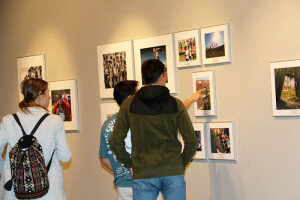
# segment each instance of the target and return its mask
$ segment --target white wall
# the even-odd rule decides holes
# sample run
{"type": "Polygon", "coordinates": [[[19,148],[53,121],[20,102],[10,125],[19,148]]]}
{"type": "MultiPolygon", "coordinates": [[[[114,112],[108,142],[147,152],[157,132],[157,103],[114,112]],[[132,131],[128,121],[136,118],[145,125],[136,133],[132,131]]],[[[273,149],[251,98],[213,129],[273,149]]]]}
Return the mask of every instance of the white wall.
{"type": "Polygon", "coordinates": [[[0,117],[17,110],[18,92],[16,57],[40,54],[46,54],[47,77],[49,81],[78,78],[80,123],[81,129],[80,133],[71,133],[67,135],[72,151],[72,161],[64,166],[65,188],[68,198],[73,200],[90,199],[116,199],[116,193],[112,186],[113,177],[100,166],[98,155],[100,132],[100,105],[96,46],[116,42],[228,23],[231,27],[232,63],[208,67],[181,69],[177,71],[178,97],[183,100],[192,94],[191,72],[214,69],[216,78],[217,106],[218,110],[217,117],[203,118],[195,118],[193,114],[193,106],[189,111],[192,120],[196,122],[210,121],[214,122],[236,121],[238,159],[236,162],[220,161],[201,161],[192,163],[186,173],[188,200],[204,199],[221,200],[286,199],[293,200],[300,199],[299,184],[300,155],[298,151],[299,125],[299,117],[273,117],[272,113],[269,63],[273,61],[300,59],[299,47],[300,43],[299,38],[300,1],[258,0],[247,1],[235,0],[223,1],[213,0],[209,1],[197,0],[178,1],[174,0],[157,0],[147,1],[135,0],[125,1],[91,0],[87,1],[71,0],[60,1],[56,0],[48,1],[28,0],[24,1],[12,0],[0,0],[0,7],[0,117]]]}

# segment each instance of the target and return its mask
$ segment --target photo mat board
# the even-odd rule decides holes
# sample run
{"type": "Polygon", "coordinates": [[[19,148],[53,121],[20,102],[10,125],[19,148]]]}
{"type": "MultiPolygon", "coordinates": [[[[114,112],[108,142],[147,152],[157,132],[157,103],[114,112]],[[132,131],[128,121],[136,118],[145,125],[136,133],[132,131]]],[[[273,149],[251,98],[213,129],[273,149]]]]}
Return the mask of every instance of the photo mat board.
{"type": "Polygon", "coordinates": [[[193,123],[193,125],[198,142],[198,145],[196,153],[194,159],[206,159],[206,149],[205,140],[204,123],[193,123]]]}
{"type": "Polygon", "coordinates": [[[100,105],[101,113],[101,124],[103,125],[104,122],[109,118],[118,112],[119,112],[119,107],[117,103],[116,102],[112,102],[110,103],[103,103],[100,105]]]}
{"type": "Polygon", "coordinates": [[[271,77],[272,104],[273,116],[300,116],[300,60],[295,60],[293,61],[276,62],[270,63],[271,77]]]}
{"type": "Polygon", "coordinates": [[[200,66],[201,64],[200,51],[200,31],[201,30],[197,29],[196,30],[192,30],[188,31],[175,33],[175,47],[176,63],[178,68],[183,67],[196,66],[200,66]]]}
{"type": "Polygon", "coordinates": [[[98,61],[99,84],[100,90],[100,98],[113,98],[113,89],[116,84],[120,81],[129,80],[134,80],[134,71],[133,52],[132,41],[127,41],[123,42],[115,43],[111,44],[103,45],[97,47],[98,61]]]}
{"type": "Polygon", "coordinates": [[[236,160],[236,144],[234,124],[233,122],[227,122],[223,123],[208,123],[206,124],[206,128],[208,144],[208,158],[210,159],[227,160],[236,160]]]}
{"type": "Polygon", "coordinates": [[[49,107],[49,111],[53,114],[59,115],[63,121],[64,125],[66,131],[78,131],[79,129],[79,121],[78,102],[77,85],[77,81],[78,80],[75,79],[71,80],[57,81],[49,82],[49,84],[51,99],[49,107]]]}
{"type": "Polygon", "coordinates": [[[164,63],[165,67],[165,72],[167,76],[167,82],[166,86],[170,91],[170,93],[176,93],[177,89],[175,79],[174,55],[173,38],[173,34],[164,35],[147,38],[142,39],[134,40],[134,47],[135,69],[135,74],[136,80],[140,82],[139,87],[143,86],[142,76],[141,71],[141,66],[144,61],[150,59],[158,59],[164,63]]]}
{"type": "Polygon", "coordinates": [[[227,25],[221,25],[212,27],[202,28],[201,31],[202,56],[202,60],[203,64],[211,64],[220,63],[231,62],[231,54],[230,33],[230,28],[229,24],[225,24],[227,25]]]}
{"type": "Polygon", "coordinates": [[[46,70],[45,55],[37,55],[33,56],[30,56],[17,58],[18,76],[19,99],[19,101],[23,100],[23,96],[21,93],[21,89],[20,87],[23,80],[31,78],[36,78],[41,79],[46,81],[47,80],[46,75],[46,70]]]}
{"type": "Polygon", "coordinates": [[[193,90],[193,94],[194,93],[199,90],[202,90],[201,93],[204,97],[194,103],[194,110],[195,116],[215,116],[217,115],[216,108],[216,99],[215,84],[215,80],[214,71],[204,71],[202,72],[196,72],[192,73],[193,90]]]}

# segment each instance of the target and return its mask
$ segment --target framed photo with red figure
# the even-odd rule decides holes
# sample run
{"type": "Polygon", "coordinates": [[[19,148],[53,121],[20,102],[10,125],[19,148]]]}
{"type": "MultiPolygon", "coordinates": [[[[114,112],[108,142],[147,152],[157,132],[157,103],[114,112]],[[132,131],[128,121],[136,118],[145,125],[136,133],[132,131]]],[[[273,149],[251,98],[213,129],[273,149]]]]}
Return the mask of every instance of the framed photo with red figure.
{"type": "Polygon", "coordinates": [[[71,80],[57,81],[49,82],[50,88],[51,101],[49,106],[49,110],[52,114],[59,115],[63,121],[64,122],[64,126],[66,131],[79,131],[79,117],[78,106],[77,85],[77,81],[78,80],[75,79],[71,80]]]}

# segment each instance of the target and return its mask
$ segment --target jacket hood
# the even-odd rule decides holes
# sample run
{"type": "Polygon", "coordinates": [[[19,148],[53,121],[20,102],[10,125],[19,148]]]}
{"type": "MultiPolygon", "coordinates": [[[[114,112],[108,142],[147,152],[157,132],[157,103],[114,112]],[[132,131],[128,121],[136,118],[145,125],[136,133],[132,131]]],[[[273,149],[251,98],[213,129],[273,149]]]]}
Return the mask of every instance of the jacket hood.
{"type": "Polygon", "coordinates": [[[137,97],[143,102],[147,104],[152,103],[164,102],[170,98],[170,93],[168,88],[164,86],[154,85],[150,85],[152,86],[145,86],[140,89],[136,94],[137,97]]]}

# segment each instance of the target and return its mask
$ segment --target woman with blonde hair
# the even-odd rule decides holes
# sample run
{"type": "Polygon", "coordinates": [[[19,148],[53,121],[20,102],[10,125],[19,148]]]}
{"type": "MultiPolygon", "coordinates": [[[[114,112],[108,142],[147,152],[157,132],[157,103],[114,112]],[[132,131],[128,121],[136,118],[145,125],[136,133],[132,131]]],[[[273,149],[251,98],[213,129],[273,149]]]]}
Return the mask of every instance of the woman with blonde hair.
{"type": "Polygon", "coordinates": [[[52,115],[47,115],[50,98],[48,84],[46,81],[39,79],[27,79],[21,84],[22,94],[24,95],[24,99],[19,104],[20,109],[16,114],[20,124],[17,123],[16,117],[12,115],[8,115],[4,117],[0,125],[0,156],[2,153],[5,145],[8,144],[4,163],[3,167],[0,164],[0,172],[1,176],[0,185],[0,199],[11,200],[17,199],[14,190],[14,184],[11,190],[3,188],[12,178],[12,172],[9,154],[12,148],[17,144],[19,140],[24,134],[28,135],[34,128],[40,119],[45,116],[44,120],[40,124],[36,130],[34,136],[42,148],[44,159],[46,165],[50,164],[49,169],[47,171],[49,186],[48,192],[38,199],[45,200],[64,200],[66,198],[63,186],[62,168],[58,162],[68,162],[71,157],[71,152],[66,137],[63,122],[59,116],[51,114],[52,115]]]}

